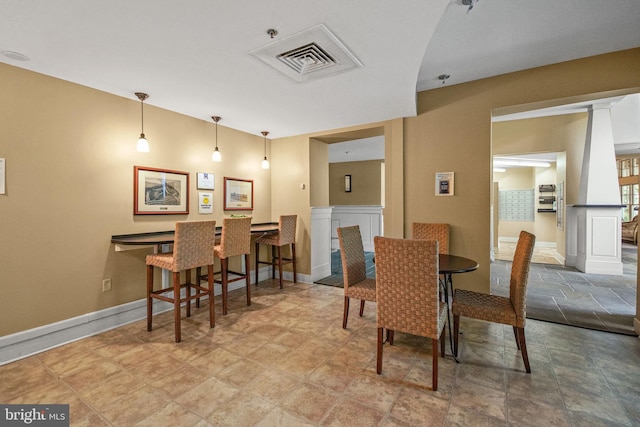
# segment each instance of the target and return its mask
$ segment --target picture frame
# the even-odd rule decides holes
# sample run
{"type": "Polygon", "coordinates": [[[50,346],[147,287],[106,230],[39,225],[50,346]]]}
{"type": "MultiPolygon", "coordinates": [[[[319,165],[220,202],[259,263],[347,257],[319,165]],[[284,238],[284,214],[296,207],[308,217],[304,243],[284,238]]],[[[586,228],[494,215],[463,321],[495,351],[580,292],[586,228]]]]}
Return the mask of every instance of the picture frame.
{"type": "Polygon", "coordinates": [[[454,172],[442,172],[436,173],[435,188],[435,196],[454,196],[454,172]]]}
{"type": "Polygon", "coordinates": [[[351,192],[351,176],[352,175],[348,174],[344,176],[344,191],[347,192],[351,192]]]}
{"type": "Polygon", "coordinates": [[[189,173],[181,171],[154,168],[150,167],[134,166],[134,215],[183,215],[189,213],[189,173]]]}
{"type": "Polygon", "coordinates": [[[206,172],[197,172],[197,189],[202,190],[214,190],[215,184],[215,174],[206,172]]]}
{"type": "Polygon", "coordinates": [[[224,201],[223,210],[227,211],[232,210],[253,210],[253,180],[224,177],[224,201]]]}

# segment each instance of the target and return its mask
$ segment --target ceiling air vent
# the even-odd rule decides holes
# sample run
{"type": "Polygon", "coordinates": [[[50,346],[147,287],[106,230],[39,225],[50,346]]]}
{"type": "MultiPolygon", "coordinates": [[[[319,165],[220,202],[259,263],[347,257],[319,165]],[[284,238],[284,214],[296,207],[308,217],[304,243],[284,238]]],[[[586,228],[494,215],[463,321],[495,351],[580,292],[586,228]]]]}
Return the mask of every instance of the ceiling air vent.
{"type": "Polygon", "coordinates": [[[274,68],[299,82],[320,77],[358,67],[362,67],[362,63],[354,55],[327,27],[321,24],[255,50],[250,53],[274,68]]]}

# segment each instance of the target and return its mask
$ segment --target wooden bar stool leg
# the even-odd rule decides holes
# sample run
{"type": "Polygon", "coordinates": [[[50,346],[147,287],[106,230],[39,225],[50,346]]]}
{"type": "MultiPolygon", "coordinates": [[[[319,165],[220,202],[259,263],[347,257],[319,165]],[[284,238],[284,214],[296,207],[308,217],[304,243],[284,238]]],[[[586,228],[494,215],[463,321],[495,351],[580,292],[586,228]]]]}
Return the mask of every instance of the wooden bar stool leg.
{"type": "MultiPolygon", "coordinates": [[[[200,285],[201,281],[201,267],[197,267],[196,270],[196,284],[199,285],[200,285]]],[[[196,301],[196,308],[200,308],[200,298],[197,298],[196,301]]]]}
{"type": "Polygon", "coordinates": [[[228,260],[229,259],[225,258],[220,259],[221,264],[222,286],[222,297],[223,315],[227,315],[227,304],[228,282],[228,260]]]}
{"type": "Polygon", "coordinates": [[[174,313],[175,335],[175,339],[176,343],[181,342],[181,327],[180,320],[181,322],[180,301],[180,272],[175,272],[173,273],[174,313]]]}
{"type": "MultiPolygon", "coordinates": [[[[277,249],[277,257],[279,276],[279,286],[281,290],[283,287],[283,282],[282,261],[282,251],[280,246],[278,246],[277,249]]],[[[275,271],[275,265],[274,267],[274,273],[275,271]]]]}
{"type": "Polygon", "coordinates": [[[251,306],[251,294],[250,279],[249,258],[249,254],[245,254],[245,264],[246,284],[247,302],[247,306],[251,306]]]}
{"type": "Polygon", "coordinates": [[[292,243],[291,246],[292,259],[293,265],[293,269],[294,283],[297,283],[297,279],[296,260],[296,254],[295,243],[292,243]]]}
{"type": "Polygon", "coordinates": [[[259,257],[259,247],[260,247],[259,243],[255,243],[255,283],[257,287],[259,280],[259,262],[260,264],[259,257]]]}
{"type": "Polygon", "coordinates": [[[271,256],[272,274],[272,279],[275,279],[275,269],[276,265],[275,252],[275,248],[272,244],[271,249],[271,256]]]}
{"type": "Polygon", "coordinates": [[[150,331],[152,330],[152,306],[153,302],[151,295],[153,291],[154,266],[150,265],[147,265],[147,330],[150,331]]]}
{"type": "Polygon", "coordinates": [[[212,329],[215,325],[215,319],[214,296],[214,278],[213,280],[214,274],[214,270],[213,265],[208,265],[208,284],[209,290],[208,294],[209,298],[209,304],[210,326],[212,329]]]}
{"type": "Polygon", "coordinates": [[[186,286],[185,287],[186,295],[185,300],[186,298],[186,316],[189,317],[191,316],[191,269],[187,269],[185,273],[185,282],[186,286]]]}

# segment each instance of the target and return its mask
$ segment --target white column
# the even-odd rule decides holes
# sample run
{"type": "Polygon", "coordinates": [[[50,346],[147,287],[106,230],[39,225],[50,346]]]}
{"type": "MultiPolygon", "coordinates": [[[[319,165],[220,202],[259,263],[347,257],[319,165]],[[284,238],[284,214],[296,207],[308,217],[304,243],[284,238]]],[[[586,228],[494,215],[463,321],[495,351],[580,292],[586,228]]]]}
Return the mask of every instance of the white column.
{"type": "MultiPolygon", "coordinates": [[[[623,269],[621,258],[621,204],[615,158],[615,153],[609,105],[594,105],[589,108],[589,116],[578,199],[579,203],[573,206],[574,212],[566,218],[576,222],[568,225],[567,237],[576,240],[567,242],[567,252],[575,245],[576,250],[575,267],[587,273],[622,275],[623,269]]],[[[569,265],[570,255],[567,259],[569,265]]]]}

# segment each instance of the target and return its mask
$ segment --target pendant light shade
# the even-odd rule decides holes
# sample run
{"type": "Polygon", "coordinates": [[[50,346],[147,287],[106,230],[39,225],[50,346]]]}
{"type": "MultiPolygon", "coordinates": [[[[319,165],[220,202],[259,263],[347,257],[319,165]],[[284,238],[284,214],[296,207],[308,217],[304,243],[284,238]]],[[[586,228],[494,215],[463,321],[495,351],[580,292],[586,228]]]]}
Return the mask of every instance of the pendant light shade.
{"type": "Polygon", "coordinates": [[[148,98],[148,94],[136,92],[135,94],[141,102],[141,133],[137,143],[137,147],[136,148],[138,152],[149,152],[149,145],[144,133],[144,113],[143,102],[148,98]]]}
{"type": "Polygon", "coordinates": [[[261,132],[264,138],[264,158],[262,161],[262,168],[265,169],[269,169],[270,167],[269,161],[268,161],[266,153],[266,138],[269,133],[268,131],[263,131],[261,132]]]}
{"type": "Polygon", "coordinates": [[[221,154],[218,148],[218,122],[220,121],[221,117],[217,116],[211,116],[212,120],[215,122],[216,126],[215,135],[216,133],[215,142],[215,148],[212,155],[212,161],[217,162],[221,162],[221,154]]]}

